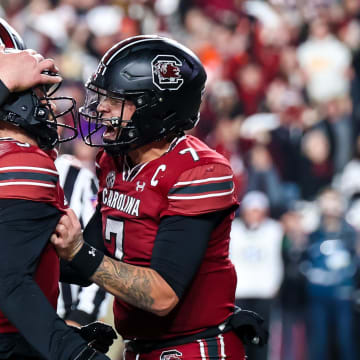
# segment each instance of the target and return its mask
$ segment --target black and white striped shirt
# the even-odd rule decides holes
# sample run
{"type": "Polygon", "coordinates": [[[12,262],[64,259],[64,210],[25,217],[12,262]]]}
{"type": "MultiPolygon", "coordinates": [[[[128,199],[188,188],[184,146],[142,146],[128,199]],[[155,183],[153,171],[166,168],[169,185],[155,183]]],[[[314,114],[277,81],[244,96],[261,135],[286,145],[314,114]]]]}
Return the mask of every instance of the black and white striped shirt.
{"type": "MultiPolygon", "coordinates": [[[[82,166],[82,163],[72,155],[61,155],[56,159],[55,164],[59,174],[60,184],[64,190],[65,196],[70,208],[72,208],[79,218],[82,227],[85,227],[95,211],[97,195],[98,184],[96,176],[88,169],[82,166]]],[[[96,320],[105,316],[110,298],[110,295],[100,288],[95,283],[87,287],[81,287],[77,285],[64,283],[60,283],[60,295],[58,301],[57,313],[66,320],[71,320],[83,325],[96,320]]]]}

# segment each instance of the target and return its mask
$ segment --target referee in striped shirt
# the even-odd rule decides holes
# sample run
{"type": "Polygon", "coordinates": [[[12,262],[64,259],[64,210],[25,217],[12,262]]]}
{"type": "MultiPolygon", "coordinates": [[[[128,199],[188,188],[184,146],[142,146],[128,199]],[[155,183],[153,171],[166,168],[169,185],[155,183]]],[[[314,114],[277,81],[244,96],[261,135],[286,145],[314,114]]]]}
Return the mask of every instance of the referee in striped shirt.
{"type": "MultiPolygon", "coordinates": [[[[75,157],[71,155],[64,154],[59,156],[55,162],[59,175],[60,183],[64,191],[69,207],[73,209],[77,215],[83,228],[91,218],[95,210],[96,205],[98,185],[96,176],[88,169],[84,167],[80,161],[75,157]]],[[[60,283],[60,293],[57,310],[58,314],[70,325],[84,325],[97,320],[105,316],[110,299],[110,295],[100,288],[95,284],[85,287],[81,287],[77,285],[65,283],[60,283]]]]}

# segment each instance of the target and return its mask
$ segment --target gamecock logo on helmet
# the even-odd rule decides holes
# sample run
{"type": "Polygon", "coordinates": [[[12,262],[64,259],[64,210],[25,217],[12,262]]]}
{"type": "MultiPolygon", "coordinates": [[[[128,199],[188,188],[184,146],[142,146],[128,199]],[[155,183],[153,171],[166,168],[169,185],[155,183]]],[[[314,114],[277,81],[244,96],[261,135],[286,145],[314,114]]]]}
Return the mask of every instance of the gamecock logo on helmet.
{"type": "Polygon", "coordinates": [[[177,360],[182,359],[182,353],[177,350],[166,350],[161,353],[160,360],[177,360]]]}
{"type": "Polygon", "coordinates": [[[172,55],[157,55],[152,61],[152,70],[153,84],[161,90],[177,90],[180,88],[184,81],[181,74],[180,67],[182,66],[182,62],[176,57],[172,55]]]}

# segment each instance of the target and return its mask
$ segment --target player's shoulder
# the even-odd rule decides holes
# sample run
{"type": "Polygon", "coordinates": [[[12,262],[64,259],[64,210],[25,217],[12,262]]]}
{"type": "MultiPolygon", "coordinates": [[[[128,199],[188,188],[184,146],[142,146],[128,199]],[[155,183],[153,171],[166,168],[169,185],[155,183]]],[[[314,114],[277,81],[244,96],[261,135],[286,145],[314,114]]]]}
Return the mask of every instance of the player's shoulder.
{"type": "Polygon", "coordinates": [[[169,204],[168,209],[161,215],[172,215],[176,214],[185,215],[197,215],[229,208],[235,208],[237,201],[234,190],[235,189],[233,172],[228,161],[221,155],[196,138],[191,136],[187,136],[179,141],[172,150],[168,167],[163,167],[164,177],[159,176],[158,182],[166,194],[169,204]]]}
{"type": "Polygon", "coordinates": [[[174,150],[182,153],[188,149],[191,149],[197,153],[200,159],[207,159],[215,161],[227,163],[227,160],[219,153],[215,150],[211,148],[204,142],[198,138],[194,136],[190,135],[185,135],[177,140],[174,146],[174,150]]]}
{"type": "Polygon", "coordinates": [[[200,180],[204,178],[226,176],[232,176],[233,173],[230,165],[227,159],[200,140],[196,137],[187,135],[182,138],[180,138],[166,157],[164,157],[164,162],[167,167],[167,173],[172,174],[173,179],[180,179],[180,181],[200,180]]]}
{"type": "Polygon", "coordinates": [[[167,163],[168,167],[173,167],[175,172],[177,168],[180,170],[188,168],[196,167],[200,165],[207,164],[216,164],[224,166],[229,168],[231,167],[227,159],[222,155],[209,147],[209,146],[199,139],[195,137],[190,135],[186,135],[186,136],[179,138],[172,146],[171,150],[168,154],[164,159],[167,163]]]}
{"type": "Polygon", "coordinates": [[[50,171],[51,172],[57,173],[54,162],[54,158],[49,154],[38,147],[29,144],[29,143],[17,141],[13,139],[7,138],[9,139],[0,139],[0,167],[30,167],[37,168],[50,171]]]}
{"type": "Polygon", "coordinates": [[[52,152],[48,153],[35,146],[13,140],[8,140],[0,139],[0,172],[1,198],[15,198],[41,202],[45,202],[54,204],[59,208],[63,206],[59,203],[60,196],[58,184],[59,178],[58,172],[54,163],[54,154],[52,152]]]}
{"type": "Polygon", "coordinates": [[[157,160],[162,163],[158,168],[162,166],[161,173],[156,173],[156,179],[158,183],[168,195],[169,199],[186,199],[218,196],[220,194],[232,194],[234,190],[234,177],[233,172],[229,163],[222,155],[211,149],[205,144],[193,136],[186,136],[178,141],[168,154],[168,155],[157,160]]]}

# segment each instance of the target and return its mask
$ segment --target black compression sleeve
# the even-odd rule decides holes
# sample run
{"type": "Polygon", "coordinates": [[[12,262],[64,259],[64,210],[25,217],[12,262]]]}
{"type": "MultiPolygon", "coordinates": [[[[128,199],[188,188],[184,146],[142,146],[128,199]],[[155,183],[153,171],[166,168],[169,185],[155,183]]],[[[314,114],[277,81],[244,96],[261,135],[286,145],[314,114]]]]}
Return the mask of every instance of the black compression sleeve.
{"type": "Polygon", "coordinates": [[[72,353],[77,351],[87,343],[64,323],[57,315],[55,310],[51,305],[33,278],[40,255],[48,242],[61,214],[56,208],[44,203],[21,200],[0,200],[0,226],[1,240],[0,263],[0,309],[27,341],[31,345],[47,359],[67,359],[71,358],[72,353]]]}
{"type": "Polygon", "coordinates": [[[86,242],[90,245],[101,251],[106,255],[111,256],[107,250],[104,243],[102,231],[102,218],[99,205],[95,211],[92,217],[86,226],[83,233],[83,237],[86,242]]]}
{"type": "Polygon", "coordinates": [[[214,229],[224,217],[224,212],[216,212],[194,217],[178,216],[172,216],[164,218],[160,224],[153,249],[151,263],[151,268],[157,271],[167,282],[172,288],[180,299],[193,278],[200,265],[206,250],[211,233],[214,229]]]}
{"type": "Polygon", "coordinates": [[[4,83],[0,80],[0,106],[5,103],[6,100],[10,94],[10,92],[9,90],[4,83]]]}

